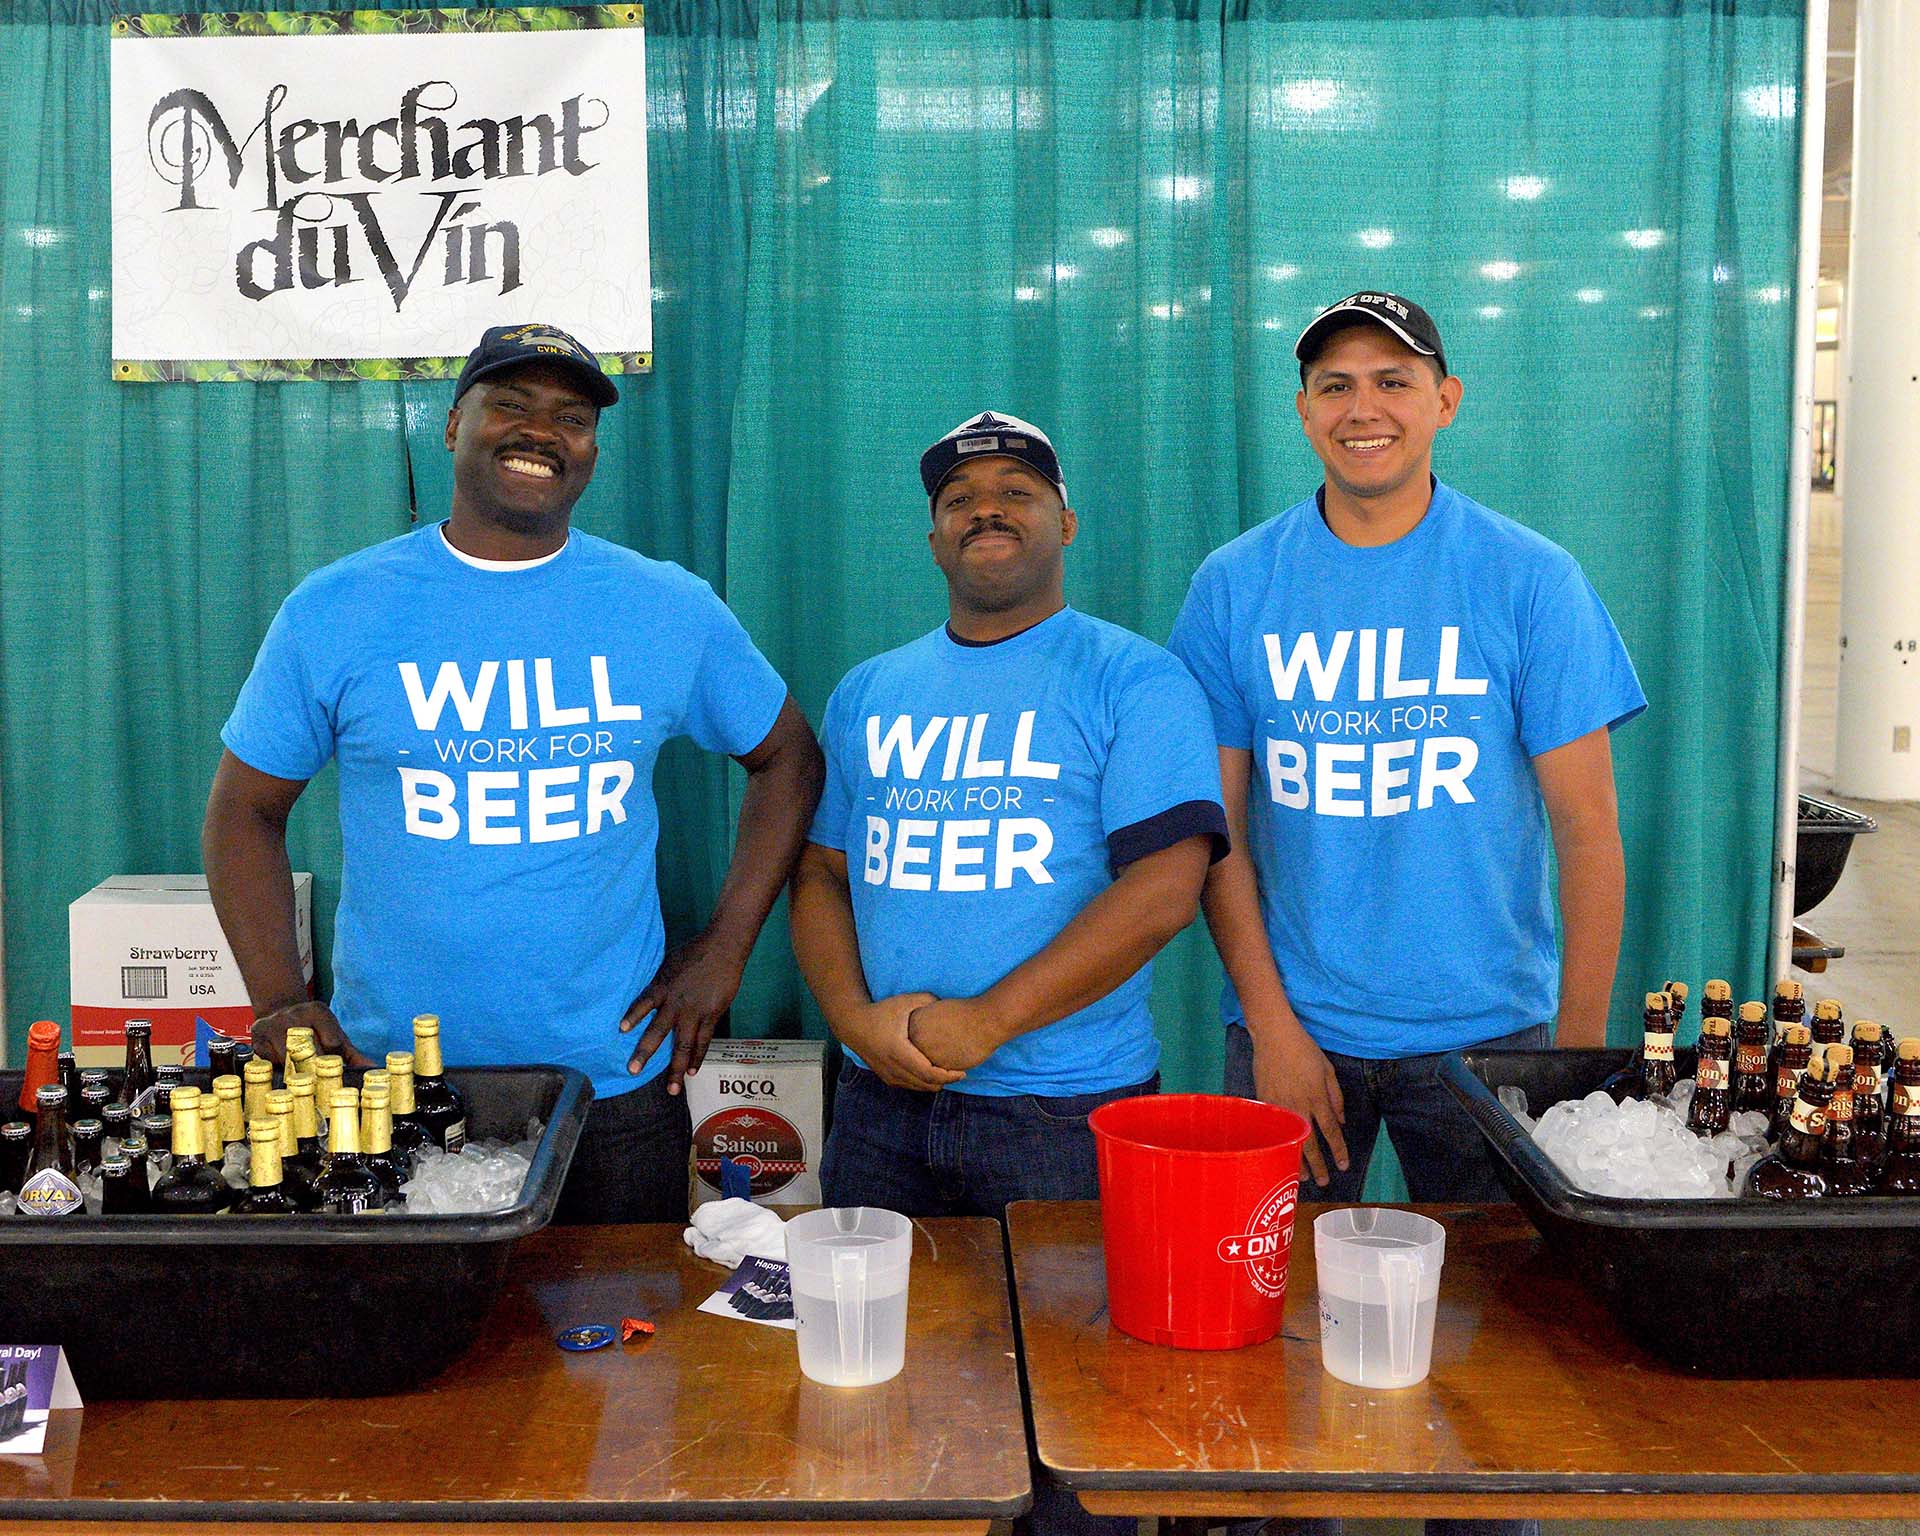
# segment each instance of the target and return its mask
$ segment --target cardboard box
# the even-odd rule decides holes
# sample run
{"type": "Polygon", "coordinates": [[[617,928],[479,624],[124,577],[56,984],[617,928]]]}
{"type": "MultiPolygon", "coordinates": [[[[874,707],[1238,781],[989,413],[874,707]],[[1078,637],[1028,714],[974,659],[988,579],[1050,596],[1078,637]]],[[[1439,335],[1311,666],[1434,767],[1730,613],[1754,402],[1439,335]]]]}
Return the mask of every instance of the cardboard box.
{"type": "Polygon", "coordinates": [[[819,1162],[824,1140],[823,1102],[826,1043],[820,1040],[714,1040],[698,1073],[684,1080],[693,1127],[691,1204],[698,1206],[721,1198],[721,1160],[728,1155],[748,1168],[754,1202],[767,1205],[817,1204],[820,1199],[819,1162]]]}
{"type": "MultiPolygon", "coordinates": [[[[151,1020],[154,1063],[206,1061],[205,1045],[215,1034],[247,1040],[253,1016],[251,1003],[209,899],[205,875],[122,875],[107,879],[72,903],[69,907],[71,1038],[80,1066],[120,1066],[125,1060],[125,1021],[136,1018],[151,1020]]],[[[314,970],[311,930],[312,876],[298,871],[293,876],[296,930],[303,973],[310,989],[314,970]]]]}

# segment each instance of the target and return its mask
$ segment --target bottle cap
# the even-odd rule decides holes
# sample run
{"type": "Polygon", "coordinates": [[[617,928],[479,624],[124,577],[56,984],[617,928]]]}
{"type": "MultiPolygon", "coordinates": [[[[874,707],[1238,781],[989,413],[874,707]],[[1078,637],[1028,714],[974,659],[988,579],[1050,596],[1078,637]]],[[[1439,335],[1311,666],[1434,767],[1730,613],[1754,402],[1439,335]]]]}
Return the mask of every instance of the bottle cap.
{"type": "Polygon", "coordinates": [[[1783,1030],[1783,1037],[1786,1043],[1795,1046],[1805,1046],[1811,1044],[1811,1028],[1802,1024],[1790,1024],[1783,1030]]]}
{"type": "Polygon", "coordinates": [[[1676,1003],[1684,1003],[1690,995],[1690,989],[1687,983],[1680,981],[1668,981],[1664,989],[1676,1003]]]}
{"type": "Polygon", "coordinates": [[[191,1109],[197,1113],[202,1090],[185,1084],[174,1090],[171,1101],[172,1109],[176,1112],[191,1109]]]}
{"type": "Polygon", "coordinates": [[[440,1030],[440,1020],[436,1014],[422,1014],[416,1016],[412,1023],[413,1032],[416,1040],[426,1036],[438,1037],[440,1030]]]}
{"type": "Polygon", "coordinates": [[[391,1086],[391,1077],[388,1071],[380,1069],[369,1069],[363,1073],[361,1087],[363,1094],[370,1091],[389,1091],[391,1086]]]}
{"type": "Polygon", "coordinates": [[[1883,1037],[1883,1027],[1875,1022],[1863,1020],[1855,1023],[1852,1030],[1852,1036],[1855,1041],[1877,1042],[1883,1037]]]}
{"type": "MultiPolygon", "coordinates": [[[[26,1140],[34,1134],[34,1127],[28,1121],[9,1121],[0,1125],[0,1140],[26,1140]]],[[[1916,1041],[1916,1045],[1920,1045],[1920,1041],[1916,1041]]]]}
{"type": "Polygon", "coordinates": [[[56,1022],[43,1020],[31,1023],[28,1034],[29,1050],[58,1050],[61,1036],[60,1026],[56,1022]]]}
{"type": "Polygon", "coordinates": [[[1825,1081],[1830,1077],[1824,1051],[1816,1050],[1811,1057],[1804,1075],[1816,1081],[1825,1081]]]}
{"type": "Polygon", "coordinates": [[[279,1123],[275,1117],[252,1119],[248,1124],[248,1139],[250,1143],[266,1141],[278,1147],[280,1136],[279,1123]]]}
{"type": "Polygon", "coordinates": [[[1721,979],[1712,979],[1705,983],[1704,996],[1707,1000],[1718,1001],[1731,1001],[1731,992],[1729,983],[1721,979]]]}
{"type": "Polygon", "coordinates": [[[235,1098],[241,1096],[243,1089],[242,1079],[238,1075],[224,1074],[213,1079],[211,1085],[216,1098],[235,1098]]]}
{"type": "Polygon", "coordinates": [[[611,1325],[603,1323],[588,1323],[566,1328],[556,1338],[556,1343],[564,1350],[576,1352],[596,1350],[611,1345],[617,1337],[616,1331],[611,1325]]]}
{"type": "Polygon", "coordinates": [[[341,1088],[332,1091],[329,1108],[335,1112],[356,1110],[358,1106],[358,1095],[355,1089],[341,1088]]]}
{"type": "Polygon", "coordinates": [[[1841,1007],[1838,1001],[1833,999],[1822,999],[1815,1004],[1814,1018],[1821,1020],[1837,1019],[1841,1017],[1841,1007]]]}
{"type": "Polygon", "coordinates": [[[1776,983],[1775,996],[1799,1001],[1804,995],[1804,990],[1801,984],[1789,978],[1782,978],[1776,983]]]}
{"type": "Polygon", "coordinates": [[[411,1073],[413,1066],[413,1054],[409,1051],[394,1051],[386,1054],[386,1069],[391,1074],[411,1073]]]}
{"type": "Polygon", "coordinates": [[[271,1083],[273,1067],[271,1063],[264,1058],[254,1057],[244,1064],[242,1075],[246,1083],[271,1083]]]}
{"type": "Polygon", "coordinates": [[[1665,992],[1647,992],[1645,996],[1645,1009],[1666,1012],[1668,1005],[1668,1000],[1665,992]]]}
{"type": "Polygon", "coordinates": [[[269,1092],[266,1098],[266,1107],[271,1115],[291,1114],[293,1106],[293,1093],[285,1089],[277,1089],[269,1092]]]}
{"type": "Polygon", "coordinates": [[[1824,1055],[1830,1071],[1840,1067],[1853,1065],[1854,1055],[1851,1047],[1840,1043],[1834,1043],[1827,1046],[1824,1055]]]}
{"type": "Polygon", "coordinates": [[[1739,1017],[1744,1022],[1753,1023],[1765,1021],[1766,1013],[1765,1005],[1757,1001],[1746,1001],[1739,1006],[1739,1017]]]}
{"type": "Polygon", "coordinates": [[[132,1170],[132,1163],[130,1158],[123,1151],[105,1155],[100,1162],[100,1171],[103,1177],[129,1176],[132,1170]]]}
{"type": "Polygon", "coordinates": [[[1702,1022],[1701,1029],[1702,1035],[1724,1038],[1730,1035],[1731,1030],[1729,1021],[1719,1018],[1710,1018],[1702,1022]]]}
{"type": "Polygon", "coordinates": [[[1909,1036],[1900,1040],[1897,1049],[1898,1059],[1903,1062],[1920,1061],[1920,1036],[1909,1036]]]}

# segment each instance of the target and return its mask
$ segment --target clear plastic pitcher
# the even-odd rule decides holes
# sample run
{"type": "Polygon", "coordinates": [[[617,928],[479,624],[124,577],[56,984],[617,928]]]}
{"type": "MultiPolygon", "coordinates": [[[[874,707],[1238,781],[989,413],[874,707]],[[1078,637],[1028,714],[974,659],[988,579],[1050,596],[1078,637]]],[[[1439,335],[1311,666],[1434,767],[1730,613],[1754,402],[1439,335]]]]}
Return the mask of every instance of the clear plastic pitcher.
{"type": "Polygon", "coordinates": [[[800,1368],[806,1377],[829,1386],[860,1386],[883,1382],[898,1374],[903,1367],[912,1227],[907,1218],[889,1210],[864,1207],[818,1210],[790,1218],[785,1227],[800,1368]]]}
{"type": "Polygon", "coordinates": [[[1364,1387],[1393,1388],[1413,1385],[1428,1376],[1446,1231],[1439,1223],[1413,1212],[1384,1207],[1356,1207],[1323,1213],[1314,1222],[1324,1369],[1340,1380],[1364,1387]]]}

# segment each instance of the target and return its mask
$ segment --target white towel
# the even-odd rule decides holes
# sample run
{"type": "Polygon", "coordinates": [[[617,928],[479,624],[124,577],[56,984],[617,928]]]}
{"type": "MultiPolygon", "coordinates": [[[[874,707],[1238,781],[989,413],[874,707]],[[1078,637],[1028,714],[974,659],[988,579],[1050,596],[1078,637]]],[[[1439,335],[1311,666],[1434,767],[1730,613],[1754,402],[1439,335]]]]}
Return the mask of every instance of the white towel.
{"type": "Polygon", "coordinates": [[[729,1198],[697,1207],[692,1216],[693,1224],[684,1230],[683,1239],[697,1255],[732,1269],[748,1254],[783,1261],[787,1258],[784,1221],[770,1210],[740,1198],[729,1198]]]}

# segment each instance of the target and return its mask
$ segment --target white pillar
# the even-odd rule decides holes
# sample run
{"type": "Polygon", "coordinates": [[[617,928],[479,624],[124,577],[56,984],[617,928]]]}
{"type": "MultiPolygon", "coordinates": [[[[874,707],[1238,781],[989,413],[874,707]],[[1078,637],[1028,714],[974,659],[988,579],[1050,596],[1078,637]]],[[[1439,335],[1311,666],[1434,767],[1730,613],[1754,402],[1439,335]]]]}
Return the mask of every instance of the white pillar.
{"type": "Polygon", "coordinates": [[[1850,373],[1841,429],[1846,478],[1841,593],[1841,650],[1837,705],[1836,782],[1841,793],[1879,800],[1920,800],[1920,237],[1920,0],[1872,0],[1859,6],[1855,85],[1852,215],[1847,325],[1850,373]]]}

